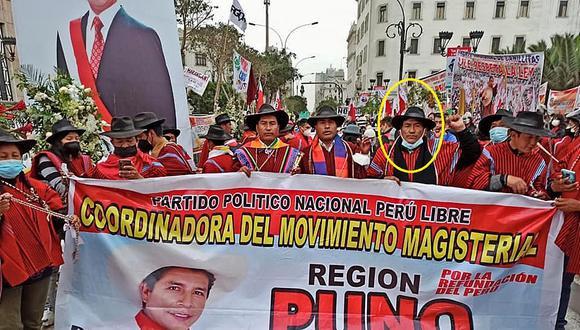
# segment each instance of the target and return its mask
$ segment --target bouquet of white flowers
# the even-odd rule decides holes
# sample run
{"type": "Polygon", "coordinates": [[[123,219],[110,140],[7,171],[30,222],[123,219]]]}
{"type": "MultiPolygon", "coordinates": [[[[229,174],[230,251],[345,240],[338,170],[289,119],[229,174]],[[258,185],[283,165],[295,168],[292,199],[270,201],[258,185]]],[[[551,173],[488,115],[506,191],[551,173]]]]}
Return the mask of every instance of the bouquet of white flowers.
{"type": "Polygon", "coordinates": [[[106,123],[102,121],[92,96],[92,90],[78,84],[69,76],[58,72],[53,76],[46,76],[27,66],[16,76],[19,81],[18,87],[26,93],[28,105],[25,110],[13,113],[12,129],[17,130],[21,127],[31,127],[32,132],[30,138],[36,139],[38,143],[33,151],[37,152],[49,148],[48,144],[45,140],[51,133],[52,126],[62,118],[66,118],[75,126],[87,130],[81,137],[81,149],[92,157],[94,161],[100,160],[105,155],[99,134],[106,123]]]}

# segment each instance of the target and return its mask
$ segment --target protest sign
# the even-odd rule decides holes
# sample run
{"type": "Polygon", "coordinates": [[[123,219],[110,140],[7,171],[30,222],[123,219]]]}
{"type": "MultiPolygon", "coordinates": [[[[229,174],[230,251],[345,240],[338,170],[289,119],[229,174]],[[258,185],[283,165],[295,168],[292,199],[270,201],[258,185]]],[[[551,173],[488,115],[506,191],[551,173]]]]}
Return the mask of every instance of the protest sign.
{"type": "Polygon", "coordinates": [[[545,105],[546,103],[546,98],[548,91],[548,82],[546,82],[540,86],[540,88],[538,98],[538,105],[545,105]]]}
{"type": "Polygon", "coordinates": [[[452,98],[453,106],[473,114],[475,121],[492,114],[501,108],[512,110],[516,114],[523,111],[536,111],[541,82],[544,58],[543,53],[537,53],[510,55],[486,55],[470,53],[460,51],[457,55],[453,76],[453,91],[452,98]]]}
{"type": "Polygon", "coordinates": [[[575,109],[576,108],[580,107],[580,86],[563,91],[555,91],[551,90],[549,94],[548,103],[548,110],[554,113],[565,114],[575,109]]]}
{"type": "Polygon", "coordinates": [[[233,60],[233,83],[234,89],[238,92],[243,93],[247,93],[250,75],[251,64],[248,60],[243,57],[238,53],[234,51],[233,60]]]}
{"type": "Polygon", "coordinates": [[[184,67],[184,73],[185,83],[186,87],[190,87],[194,92],[200,96],[204,96],[203,95],[208,84],[210,76],[200,72],[188,67],[184,67]]]}
{"type": "Polygon", "coordinates": [[[553,329],[560,295],[563,255],[553,242],[562,222],[562,214],[546,202],[519,195],[485,192],[403,182],[401,187],[385,180],[354,180],[312,175],[283,176],[269,173],[253,173],[251,179],[238,172],[221,175],[200,175],[127,181],[101,181],[86,179],[75,181],[69,197],[69,207],[81,220],[80,244],[73,262],[74,241],[69,234],[65,249],[66,262],[60,276],[56,325],[57,329],[136,328],[137,322],[152,321],[185,329],[492,329],[553,329]]]}
{"type": "Polygon", "coordinates": [[[194,154],[200,151],[202,147],[203,143],[205,139],[200,137],[207,135],[210,125],[214,124],[215,120],[215,115],[195,115],[190,117],[190,123],[192,130],[193,148],[194,154]]]}

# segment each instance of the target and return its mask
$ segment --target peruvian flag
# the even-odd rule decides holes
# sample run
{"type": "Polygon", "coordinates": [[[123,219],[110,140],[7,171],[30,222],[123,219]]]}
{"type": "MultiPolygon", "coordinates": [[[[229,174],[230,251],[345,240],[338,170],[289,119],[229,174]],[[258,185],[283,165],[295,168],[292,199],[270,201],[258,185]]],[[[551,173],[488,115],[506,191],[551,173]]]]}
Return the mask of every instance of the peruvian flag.
{"type": "Polygon", "coordinates": [[[385,106],[383,118],[385,116],[394,116],[393,108],[391,102],[391,100],[387,99],[385,103],[385,106]]]}
{"type": "Polygon", "coordinates": [[[276,110],[283,110],[283,106],[281,97],[279,89],[277,92],[274,106],[276,110]]]}
{"type": "Polygon", "coordinates": [[[398,92],[399,105],[398,108],[398,115],[402,115],[405,111],[407,107],[407,94],[405,89],[400,86],[399,85],[398,92]]]}
{"type": "Polygon", "coordinates": [[[356,121],[356,108],[353,101],[352,99],[349,105],[349,114],[348,112],[349,121],[354,122],[356,121]]]}
{"type": "Polygon", "coordinates": [[[260,108],[264,103],[264,94],[262,86],[261,81],[259,81],[258,86],[257,98],[256,109],[259,110],[260,108]]]}

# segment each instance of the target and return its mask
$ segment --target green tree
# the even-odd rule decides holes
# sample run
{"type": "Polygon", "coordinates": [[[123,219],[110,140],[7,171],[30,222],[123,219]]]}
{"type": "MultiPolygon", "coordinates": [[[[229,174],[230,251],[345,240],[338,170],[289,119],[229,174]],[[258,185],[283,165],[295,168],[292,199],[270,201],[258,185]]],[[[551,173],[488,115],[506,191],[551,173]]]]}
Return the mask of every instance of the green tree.
{"type": "Polygon", "coordinates": [[[307,105],[306,103],[306,99],[300,96],[292,96],[285,99],[285,103],[286,107],[288,113],[293,114],[297,117],[298,117],[300,113],[306,110],[307,105]]]}
{"type": "MultiPolygon", "coordinates": [[[[195,30],[191,37],[192,48],[201,51],[207,56],[207,60],[211,63],[214,70],[214,78],[216,85],[214,96],[214,112],[221,108],[219,100],[223,82],[228,80],[225,75],[232,72],[232,64],[233,52],[240,44],[241,35],[233,26],[220,23],[216,25],[209,25],[201,27],[195,30]]],[[[229,98],[228,94],[226,92],[226,98],[229,98]]]]}
{"type": "MultiPolygon", "coordinates": [[[[563,90],[575,87],[580,85],[580,34],[575,35],[572,34],[554,35],[550,38],[550,47],[544,39],[528,47],[529,52],[544,52],[543,82],[547,81],[550,89],[559,90],[563,90]]],[[[499,52],[502,54],[513,54],[525,52],[524,50],[518,49],[515,45],[511,48],[507,48],[499,52]]]]}
{"type": "Polygon", "coordinates": [[[177,22],[180,28],[179,30],[180,34],[180,50],[182,61],[182,63],[185,63],[185,57],[186,51],[191,45],[191,35],[206,22],[211,20],[214,16],[213,10],[214,6],[210,5],[207,0],[174,0],[177,22]]]}
{"type": "Polygon", "coordinates": [[[321,101],[320,101],[316,108],[317,109],[321,107],[326,105],[336,109],[340,105],[336,100],[331,98],[328,98],[321,101]]]}
{"type": "MultiPolygon", "coordinates": [[[[216,89],[217,83],[210,81],[207,87],[203,96],[200,96],[192,91],[189,91],[187,97],[190,108],[190,114],[214,114],[214,97],[216,89]]],[[[226,84],[222,86],[222,91],[225,90],[225,93],[221,93],[218,99],[218,105],[220,109],[224,109],[227,104],[228,100],[226,94],[230,95],[234,95],[233,88],[231,85],[226,84]]]]}

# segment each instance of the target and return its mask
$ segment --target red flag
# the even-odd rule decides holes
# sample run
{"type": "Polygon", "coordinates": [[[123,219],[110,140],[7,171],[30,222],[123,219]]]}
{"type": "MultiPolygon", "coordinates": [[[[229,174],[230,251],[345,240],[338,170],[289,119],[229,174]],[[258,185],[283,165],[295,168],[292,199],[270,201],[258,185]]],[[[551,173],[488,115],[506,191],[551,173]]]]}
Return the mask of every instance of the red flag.
{"type": "Polygon", "coordinates": [[[255,79],[253,67],[251,67],[250,70],[249,80],[248,84],[247,95],[247,105],[250,105],[255,99],[256,101],[258,90],[257,92],[258,87],[255,79]]]}
{"type": "Polygon", "coordinates": [[[349,111],[348,116],[350,121],[353,122],[356,120],[356,106],[355,108],[354,103],[351,99],[351,101],[349,105],[349,111]]]}
{"type": "Polygon", "coordinates": [[[405,112],[407,105],[407,98],[406,91],[402,89],[404,88],[399,87],[398,94],[399,103],[398,114],[401,115],[405,112]]]}
{"type": "Polygon", "coordinates": [[[393,111],[391,103],[391,101],[387,99],[385,103],[385,106],[383,118],[385,116],[394,116],[393,111]]]}
{"type": "Polygon", "coordinates": [[[276,96],[275,105],[276,110],[280,110],[279,111],[283,110],[283,106],[281,97],[280,92],[278,89],[276,96]]]}
{"type": "Polygon", "coordinates": [[[260,108],[264,103],[264,94],[262,86],[261,81],[259,81],[258,86],[257,99],[256,110],[259,110],[260,108]]]}

